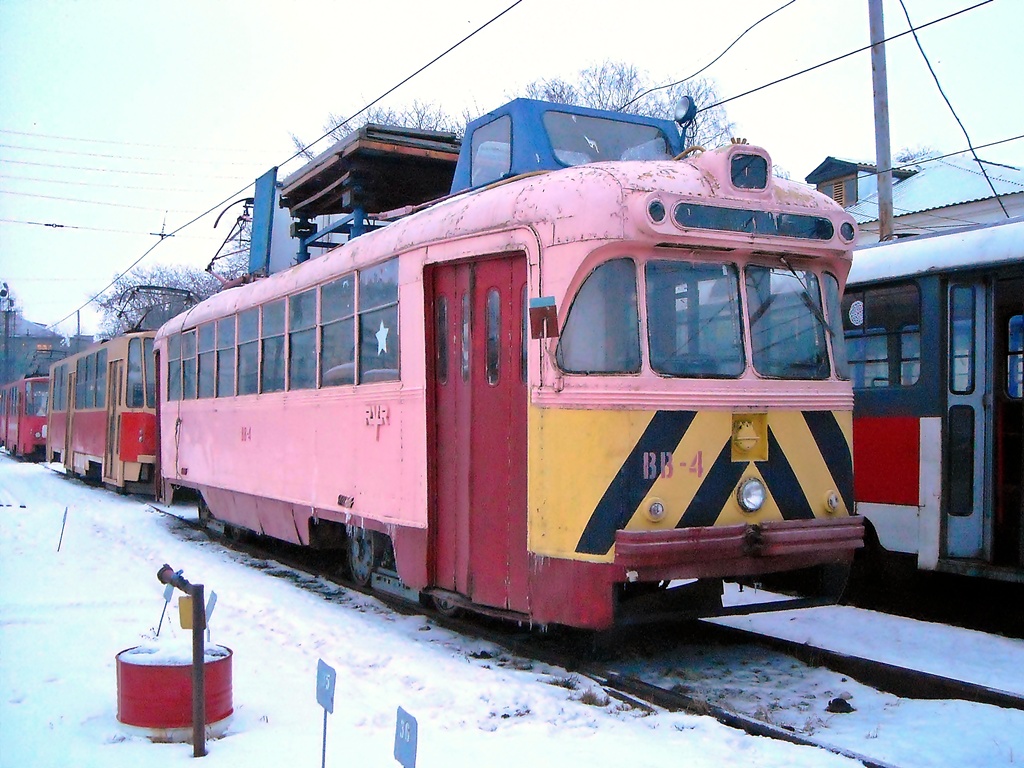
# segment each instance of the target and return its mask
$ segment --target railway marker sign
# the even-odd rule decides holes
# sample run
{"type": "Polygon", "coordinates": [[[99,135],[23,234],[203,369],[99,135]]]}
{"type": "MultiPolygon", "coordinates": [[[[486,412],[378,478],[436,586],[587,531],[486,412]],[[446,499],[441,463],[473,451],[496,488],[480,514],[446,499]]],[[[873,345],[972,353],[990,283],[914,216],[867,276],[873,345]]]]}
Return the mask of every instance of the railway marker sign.
{"type": "Polygon", "coordinates": [[[333,714],[334,696],[337,675],[336,670],[322,660],[318,660],[317,679],[317,687],[316,692],[317,702],[323,707],[325,711],[333,714]]]}
{"type": "Polygon", "coordinates": [[[418,728],[416,719],[399,706],[397,710],[395,742],[394,747],[394,758],[405,768],[415,768],[418,736],[418,728]]]}
{"type": "Polygon", "coordinates": [[[326,747],[327,719],[328,713],[333,713],[334,699],[337,674],[335,669],[321,659],[318,660],[317,673],[316,695],[317,701],[324,709],[322,754],[322,768],[326,766],[326,747]]]}

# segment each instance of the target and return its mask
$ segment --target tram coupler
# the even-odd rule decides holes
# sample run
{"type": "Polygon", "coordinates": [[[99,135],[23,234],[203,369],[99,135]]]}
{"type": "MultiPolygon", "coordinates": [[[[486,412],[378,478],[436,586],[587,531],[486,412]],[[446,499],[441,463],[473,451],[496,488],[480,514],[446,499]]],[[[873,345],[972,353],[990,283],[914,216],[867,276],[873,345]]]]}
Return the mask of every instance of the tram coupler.
{"type": "Polygon", "coordinates": [[[157,577],[160,583],[177,588],[192,598],[192,648],[193,652],[192,671],[192,708],[194,757],[206,756],[205,735],[205,657],[204,634],[206,622],[205,617],[204,585],[191,583],[182,577],[182,571],[176,571],[166,563],[157,571],[157,577]]]}

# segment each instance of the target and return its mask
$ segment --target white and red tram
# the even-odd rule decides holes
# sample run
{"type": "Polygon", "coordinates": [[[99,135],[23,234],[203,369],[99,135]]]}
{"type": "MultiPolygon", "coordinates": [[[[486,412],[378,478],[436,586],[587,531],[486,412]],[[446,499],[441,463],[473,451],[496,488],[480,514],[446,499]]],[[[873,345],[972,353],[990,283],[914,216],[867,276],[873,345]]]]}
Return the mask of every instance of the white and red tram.
{"type": "Polygon", "coordinates": [[[1024,582],[1024,447],[1024,218],[1006,222],[905,239],[857,249],[844,300],[843,318],[855,394],[854,444],[857,511],[868,520],[871,546],[911,562],[921,570],[949,572],[1024,582]]]}

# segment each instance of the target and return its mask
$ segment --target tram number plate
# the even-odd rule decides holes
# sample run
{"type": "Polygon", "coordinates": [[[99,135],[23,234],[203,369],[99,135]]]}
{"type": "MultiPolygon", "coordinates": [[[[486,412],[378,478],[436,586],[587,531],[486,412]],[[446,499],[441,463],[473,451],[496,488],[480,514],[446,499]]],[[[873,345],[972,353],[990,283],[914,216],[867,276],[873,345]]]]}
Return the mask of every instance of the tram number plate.
{"type": "Polygon", "coordinates": [[[644,452],[642,456],[642,471],[644,480],[655,480],[659,478],[667,479],[672,477],[676,469],[690,473],[702,478],[704,474],[703,451],[697,451],[691,459],[674,459],[673,454],[669,452],[644,452]]]}
{"type": "Polygon", "coordinates": [[[416,763],[417,737],[418,732],[416,719],[399,706],[397,712],[394,757],[404,768],[415,768],[416,763]]]}

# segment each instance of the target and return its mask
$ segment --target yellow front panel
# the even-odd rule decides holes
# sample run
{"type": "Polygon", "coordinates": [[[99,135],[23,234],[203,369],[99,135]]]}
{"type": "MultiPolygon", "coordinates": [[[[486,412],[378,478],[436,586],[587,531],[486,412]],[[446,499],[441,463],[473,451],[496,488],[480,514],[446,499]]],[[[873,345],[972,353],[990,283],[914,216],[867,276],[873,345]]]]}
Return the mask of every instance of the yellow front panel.
{"type": "Polygon", "coordinates": [[[852,420],[849,412],[769,412],[752,420],[726,411],[676,412],[667,411],[583,410],[531,407],[529,422],[529,547],[535,554],[605,562],[614,560],[614,536],[616,529],[655,530],[849,514],[847,504],[852,492],[851,451],[852,420]],[[743,512],[734,494],[741,479],[758,477],[769,490],[764,504],[756,513],[743,512]],[[660,519],[649,511],[656,501],[664,511],[660,519]],[[839,500],[834,511],[828,507],[828,497],[839,500]]]}

